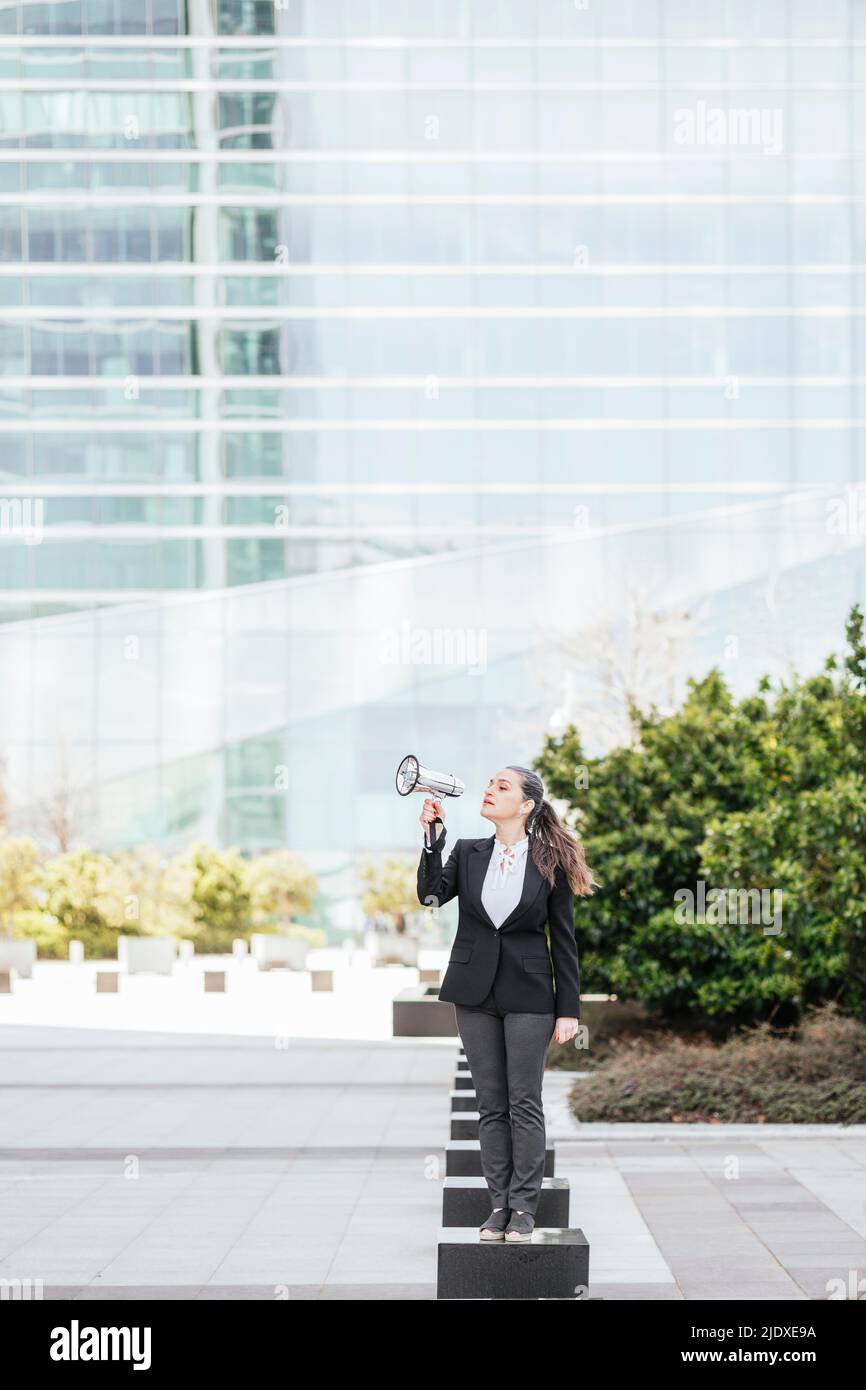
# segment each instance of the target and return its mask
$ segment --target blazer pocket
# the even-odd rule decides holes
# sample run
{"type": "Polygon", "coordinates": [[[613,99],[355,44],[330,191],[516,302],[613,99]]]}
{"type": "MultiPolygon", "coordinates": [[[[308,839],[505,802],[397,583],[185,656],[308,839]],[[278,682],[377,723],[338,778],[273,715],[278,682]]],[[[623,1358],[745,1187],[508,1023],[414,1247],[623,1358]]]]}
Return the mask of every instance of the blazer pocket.
{"type": "Polygon", "coordinates": [[[452,949],[449,959],[449,963],[465,963],[469,961],[473,950],[473,946],[455,945],[452,949]]]}
{"type": "Polygon", "coordinates": [[[552,967],[549,957],[545,956],[522,956],[524,970],[535,972],[553,974],[552,967]]]}

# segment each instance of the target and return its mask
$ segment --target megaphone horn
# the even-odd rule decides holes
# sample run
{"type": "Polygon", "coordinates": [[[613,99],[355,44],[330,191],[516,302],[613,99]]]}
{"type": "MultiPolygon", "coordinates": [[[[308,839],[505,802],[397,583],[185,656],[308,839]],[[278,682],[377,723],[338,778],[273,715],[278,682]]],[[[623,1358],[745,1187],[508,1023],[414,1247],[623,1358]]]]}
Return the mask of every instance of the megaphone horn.
{"type": "Polygon", "coordinates": [[[465,784],[452,774],[436,771],[423,766],[415,755],[406,755],[398,766],[396,777],[396,784],[399,795],[407,795],[413,792],[432,793],[438,796],[458,797],[465,791],[465,784]]]}
{"type": "MultiPolygon", "coordinates": [[[[465,784],[450,773],[444,773],[430,769],[421,764],[416,755],[406,755],[399,764],[396,776],[396,784],[399,795],[407,795],[414,792],[431,793],[437,797],[447,796],[452,797],[460,796],[465,791],[465,784]]],[[[425,833],[425,842],[433,844],[433,825],[441,818],[437,817],[430,826],[429,833],[425,833]]]]}

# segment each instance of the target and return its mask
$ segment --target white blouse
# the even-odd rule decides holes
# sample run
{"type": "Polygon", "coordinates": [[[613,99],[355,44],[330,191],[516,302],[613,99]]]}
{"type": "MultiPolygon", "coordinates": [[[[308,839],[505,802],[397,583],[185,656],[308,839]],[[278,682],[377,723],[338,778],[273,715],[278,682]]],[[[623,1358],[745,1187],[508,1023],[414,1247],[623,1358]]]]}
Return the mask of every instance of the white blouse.
{"type": "Polygon", "coordinates": [[[481,899],[484,907],[497,929],[520,902],[524,880],[529,839],[525,836],[513,846],[508,846],[496,838],[481,893],[481,899]]]}

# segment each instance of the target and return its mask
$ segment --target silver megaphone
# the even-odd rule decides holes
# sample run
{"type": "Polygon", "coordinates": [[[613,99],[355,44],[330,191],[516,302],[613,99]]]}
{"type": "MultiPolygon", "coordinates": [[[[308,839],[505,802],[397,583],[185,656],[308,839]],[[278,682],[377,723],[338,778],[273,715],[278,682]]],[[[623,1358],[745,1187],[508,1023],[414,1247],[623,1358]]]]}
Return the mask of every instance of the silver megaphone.
{"type": "MultiPolygon", "coordinates": [[[[408,755],[400,762],[396,776],[396,785],[398,793],[404,796],[414,792],[431,793],[438,797],[444,796],[455,797],[462,795],[466,785],[452,774],[435,771],[424,767],[415,755],[408,755]]],[[[437,817],[431,824],[425,838],[428,844],[432,844],[433,826],[441,819],[437,817]]]]}

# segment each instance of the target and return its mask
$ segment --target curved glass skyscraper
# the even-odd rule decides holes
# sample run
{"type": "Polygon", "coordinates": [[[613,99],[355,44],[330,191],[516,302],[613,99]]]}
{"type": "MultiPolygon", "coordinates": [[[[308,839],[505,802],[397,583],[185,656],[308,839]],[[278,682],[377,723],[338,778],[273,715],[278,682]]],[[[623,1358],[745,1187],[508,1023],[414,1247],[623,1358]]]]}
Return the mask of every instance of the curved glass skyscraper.
{"type": "MultiPolygon", "coordinates": [[[[357,853],[415,845],[418,825],[393,792],[393,770],[406,751],[454,771],[471,786],[457,834],[477,831],[475,794],[502,760],[529,761],[547,729],[583,711],[605,629],[619,640],[627,613],[668,638],[655,651],[665,693],[715,662],[744,690],[764,668],[809,667],[840,641],[845,610],[863,592],[864,242],[866,235],[866,7],[853,1],[603,2],[280,0],[65,0],[0,7],[0,660],[0,732],[9,826],[31,829],[40,801],[66,795],[86,838],[109,846],[149,839],[173,849],[197,833],[252,849],[291,843],[325,872],[349,867],[357,853]],[[667,650],[682,613],[697,615],[688,649],[667,650]]],[[[589,745],[604,743],[604,730],[584,715],[589,745]]]]}

